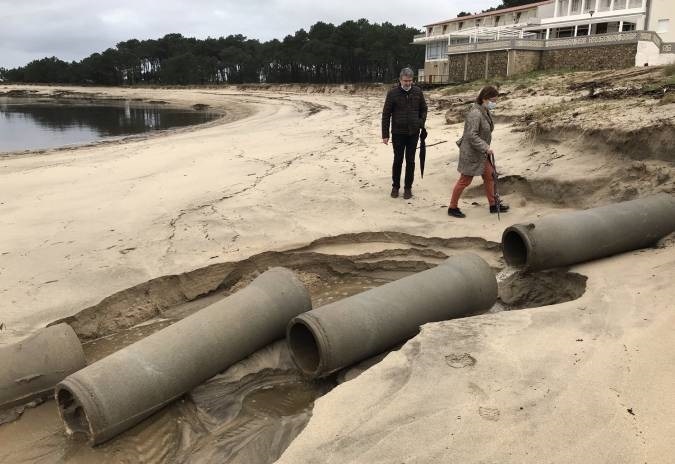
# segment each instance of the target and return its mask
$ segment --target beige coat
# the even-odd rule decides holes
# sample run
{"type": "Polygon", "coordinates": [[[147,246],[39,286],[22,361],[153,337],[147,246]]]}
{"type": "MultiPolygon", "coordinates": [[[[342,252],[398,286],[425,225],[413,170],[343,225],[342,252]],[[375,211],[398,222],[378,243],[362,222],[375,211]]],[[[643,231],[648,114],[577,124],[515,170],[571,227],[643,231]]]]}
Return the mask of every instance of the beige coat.
{"type": "Polygon", "coordinates": [[[491,134],[494,128],[494,124],[490,115],[487,109],[481,105],[474,103],[468,112],[466,113],[464,131],[462,137],[457,141],[460,151],[458,167],[458,171],[462,174],[470,176],[482,176],[484,169],[484,164],[486,161],[486,150],[490,148],[491,138],[491,134]]]}

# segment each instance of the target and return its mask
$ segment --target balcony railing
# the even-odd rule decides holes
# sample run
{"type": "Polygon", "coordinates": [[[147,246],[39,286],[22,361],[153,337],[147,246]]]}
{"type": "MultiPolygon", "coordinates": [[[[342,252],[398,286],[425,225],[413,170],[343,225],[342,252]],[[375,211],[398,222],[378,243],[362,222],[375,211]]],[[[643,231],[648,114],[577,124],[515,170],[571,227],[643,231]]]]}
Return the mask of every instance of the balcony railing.
{"type": "Polygon", "coordinates": [[[657,33],[650,31],[632,31],[630,32],[622,32],[565,38],[545,39],[517,39],[519,38],[448,46],[448,54],[455,54],[484,51],[512,49],[524,49],[537,50],[571,48],[586,46],[596,46],[612,44],[633,43],[640,41],[652,41],[664,53],[671,53],[674,44],[664,44],[657,33]]]}

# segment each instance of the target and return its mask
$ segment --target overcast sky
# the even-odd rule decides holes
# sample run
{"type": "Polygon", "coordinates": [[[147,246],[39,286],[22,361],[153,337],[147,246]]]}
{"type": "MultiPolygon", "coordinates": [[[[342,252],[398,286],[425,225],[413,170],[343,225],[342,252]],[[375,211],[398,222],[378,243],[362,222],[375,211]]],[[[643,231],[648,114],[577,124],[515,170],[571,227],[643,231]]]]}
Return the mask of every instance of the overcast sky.
{"type": "Polygon", "coordinates": [[[461,11],[476,11],[500,4],[500,0],[238,0],[164,0],[160,1],[120,0],[113,2],[106,0],[53,0],[49,1],[29,0],[0,0],[0,67],[11,68],[24,65],[35,59],[52,56],[68,61],[78,61],[94,52],[100,52],[124,40],[158,38],[168,33],[180,33],[187,37],[217,37],[240,33],[248,37],[264,41],[285,36],[320,21],[338,24],[346,20],[364,18],[377,23],[385,22],[420,27],[425,24],[451,18],[461,11]]]}

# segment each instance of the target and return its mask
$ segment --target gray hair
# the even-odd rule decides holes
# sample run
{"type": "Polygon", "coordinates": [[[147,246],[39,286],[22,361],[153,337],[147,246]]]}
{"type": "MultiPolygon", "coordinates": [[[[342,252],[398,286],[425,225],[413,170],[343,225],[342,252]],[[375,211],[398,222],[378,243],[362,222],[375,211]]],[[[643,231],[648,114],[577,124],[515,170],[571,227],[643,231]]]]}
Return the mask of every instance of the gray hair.
{"type": "Polygon", "coordinates": [[[400,78],[404,77],[404,76],[412,78],[414,77],[414,73],[412,69],[408,67],[404,67],[406,68],[401,69],[399,77],[400,78]]]}

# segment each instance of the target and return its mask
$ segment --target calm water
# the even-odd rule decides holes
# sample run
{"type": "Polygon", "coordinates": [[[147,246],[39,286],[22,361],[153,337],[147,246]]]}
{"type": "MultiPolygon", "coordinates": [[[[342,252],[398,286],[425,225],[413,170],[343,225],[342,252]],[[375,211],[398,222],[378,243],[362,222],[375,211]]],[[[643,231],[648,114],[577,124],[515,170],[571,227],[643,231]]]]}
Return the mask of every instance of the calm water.
{"type": "Polygon", "coordinates": [[[93,142],[105,138],[137,134],[152,131],[204,123],[219,117],[217,113],[200,110],[170,108],[165,105],[130,101],[97,102],[95,103],[72,100],[49,101],[27,98],[0,97],[0,153],[51,148],[93,142]]]}

